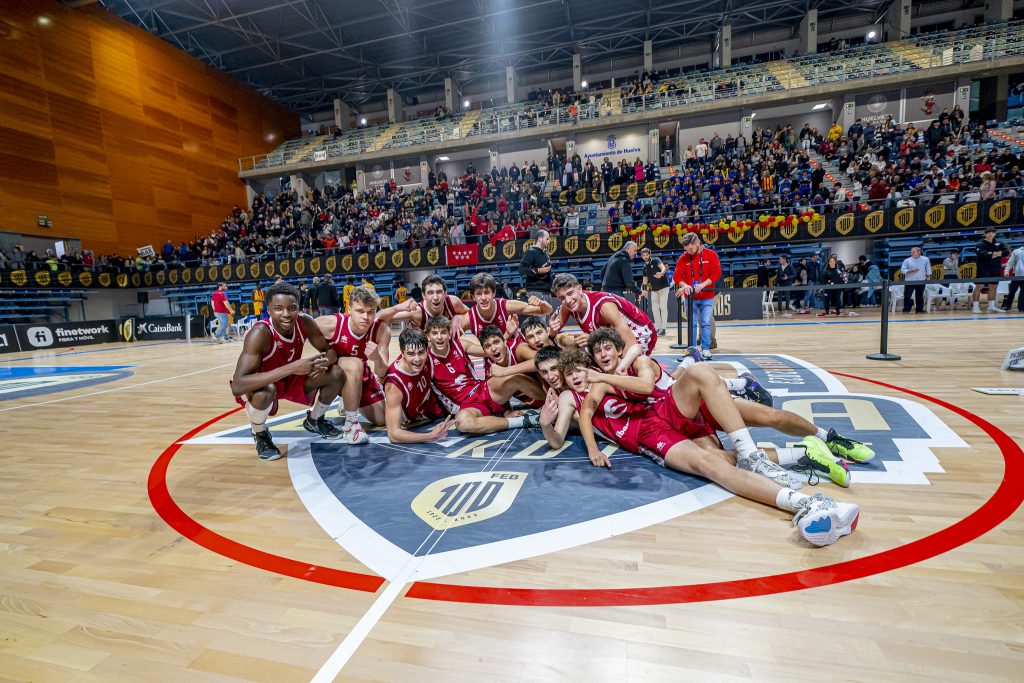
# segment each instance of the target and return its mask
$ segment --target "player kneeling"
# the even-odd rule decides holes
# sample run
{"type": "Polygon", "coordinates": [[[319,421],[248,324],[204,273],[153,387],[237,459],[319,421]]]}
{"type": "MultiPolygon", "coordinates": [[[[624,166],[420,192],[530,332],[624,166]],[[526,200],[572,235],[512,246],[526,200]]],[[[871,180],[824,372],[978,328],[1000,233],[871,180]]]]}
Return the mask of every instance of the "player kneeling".
{"type": "Polygon", "coordinates": [[[408,328],[399,335],[400,357],[389,367],[385,382],[385,421],[389,440],[394,443],[422,443],[444,440],[451,425],[451,419],[438,402],[431,386],[431,369],[428,360],[428,342],[423,332],[415,328],[408,328]],[[437,420],[443,417],[447,418],[427,432],[414,432],[405,428],[412,423],[437,420]]]}
{"type": "Polygon", "coordinates": [[[568,395],[573,404],[566,405],[560,400],[557,428],[554,435],[567,427],[572,408],[578,413],[579,425],[592,464],[611,467],[608,457],[596,447],[595,428],[607,439],[632,452],[647,455],[660,464],[686,473],[704,477],[740,496],[794,513],[793,520],[805,540],[816,546],[828,545],[855,530],[859,517],[859,508],[856,504],[839,503],[821,494],[807,496],[758,474],[735,466],[732,456],[720,448],[711,428],[688,419],[686,415],[696,415],[703,401],[713,418],[726,430],[737,449],[737,459],[766,460],[765,454],[756,448],[725,386],[716,375],[693,382],[675,383],[667,394],[654,403],[632,403],[623,399],[606,382],[591,383],[590,357],[580,351],[568,350],[560,356],[559,367],[569,387],[568,395]]]}
{"type": "Polygon", "coordinates": [[[276,460],[282,456],[266,425],[267,418],[277,414],[280,399],[284,399],[311,407],[303,423],[304,429],[328,439],[338,439],[342,434],[325,416],[330,405],[336,398],[345,381],[341,368],[335,364],[336,356],[311,316],[299,312],[299,293],[294,286],[279,282],[266,291],[266,309],[270,318],[257,321],[246,335],[230,385],[236,400],[243,406],[250,421],[258,455],[261,460],[276,460]],[[315,356],[302,358],[306,339],[321,353],[315,356]]]}

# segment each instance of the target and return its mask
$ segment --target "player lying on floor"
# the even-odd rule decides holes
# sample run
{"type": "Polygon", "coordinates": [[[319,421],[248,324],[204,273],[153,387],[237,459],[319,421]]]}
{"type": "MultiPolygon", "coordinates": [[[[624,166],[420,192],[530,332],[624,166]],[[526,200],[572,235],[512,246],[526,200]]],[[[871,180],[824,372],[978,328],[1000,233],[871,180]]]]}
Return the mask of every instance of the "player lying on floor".
{"type": "Polygon", "coordinates": [[[342,434],[324,415],[344,385],[345,377],[341,366],[336,363],[337,357],[312,317],[299,311],[299,291],[288,283],[277,283],[266,290],[265,305],[269,318],[257,321],[245,336],[230,386],[237,402],[243,406],[250,421],[258,457],[266,461],[276,460],[282,456],[266,425],[267,418],[277,413],[280,399],[284,399],[310,407],[303,423],[304,429],[328,439],[338,439],[342,434]],[[306,339],[321,353],[303,358],[306,339]]]}
{"type": "Polygon", "coordinates": [[[675,382],[669,391],[654,403],[627,401],[608,384],[589,380],[593,370],[590,357],[578,350],[566,350],[559,357],[559,368],[569,388],[558,399],[556,422],[553,428],[542,425],[546,436],[565,435],[573,412],[577,413],[580,431],[592,463],[597,466],[612,467],[608,457],[597,446],[595,432],[630,452],[646,455],[660,464],[682,472],[703,477],[740,496],[794,513],[793,521],[804,539],[816,546],[829,545],[855,530],[859,516],[859,506],[848,503],[839,503],[820,493],[810,496],[799,493],[794,486],[783,486],[768,476],[783,470],[769,461],[766,454],[754,445],[733,398],[710,366],[699,364],[685,382],[675,382]],[[688,418],[699,414],[702,405],[737,447],[734,455],[721,449],[712,428],[688,418]]]}
{"type": "Polygon", "coordinates": [[[400,356],[389,367],[384,385],[385,399],[385,415],[387,435],[391,443],[422,443],[444,440],[452,423],[452,419],[438,401],[432,387],[431,368],[428,359],[428,342],[425,334],[417,328],[408,328],[399,335],[400,356]],[[407,427],[411,424],[436,420],[446,418],[427,432],[410,431],[407,427]]]}
{"type": "Polygon", "coordinates": [[[433,387],[441,403],[450,414],[454,415],[456,426],[463,433],[486,434],[509,429],[538,427],[537,411],[511,411],[507,404],[513,395],[519,393],[530,399],[543,401],[544,393],[538,382],[524,375],[478,379],[473,372],[471,355],[482,358],[483,352],[478,343],[468,340],[453,339],[451,335],[451,321],[443,315],[436,315],[427,322],[426,332],[433,387]]]}

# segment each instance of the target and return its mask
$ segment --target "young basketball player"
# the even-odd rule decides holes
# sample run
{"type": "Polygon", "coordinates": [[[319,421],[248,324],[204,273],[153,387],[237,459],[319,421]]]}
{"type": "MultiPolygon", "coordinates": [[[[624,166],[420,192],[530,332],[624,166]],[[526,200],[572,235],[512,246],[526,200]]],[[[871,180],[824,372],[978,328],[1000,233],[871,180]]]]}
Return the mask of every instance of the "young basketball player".
{"type": "Polygon", "coordinates": [[[583,331],[575,337],[579,347],[586,345],[586,335],[601,327],[610,327],[615,329],[626,343],[627,350],[619,370],[624,371],[638,355],[650,355],[655,347],[658,338],[653,323],[642,311],[626,299],[610,293],[584,291],[574,275],[562,272],[553,279],[552,292],[562,304],[558,315],[552,317],[552,330],[556,334],[572,316],[583,331]]]}
{"type": "MultiPolygon", "coordinates": [[[[487,325],[477,336],[484,355],[485,376],[494,378],[496,369],[506,369],[519,363],[519,359],[515,355],[515,347],[525,345],[511,339],[505,339],[500,329],[494,325],[487,325]]],[[[540,408],[543,404],[543,399],[532,399],[518,392],[515,397],[524,404],[533,408],[540,408]]],[[[520,375],[534,383],[539,394],[544,395],[539,379],[535,377],[535,373],[520,375]]]]}
{"type": "Polygon", "coordinates": [[[515,393],[522,393],[532,399],[543,399],[544,394],[535,382],[522,375],[505,378],[478,379],[473,373],[471,355],[482,356],[484,351],[472,340],[452,339],[450,329],[451,321],[441,314],[431,318],[427,323],[426,334],[429,345],[428,353],[431,366],[433,386],[442,404],[455,418],[457,428],[464,433],[485,434],[508,429],[537,427],[537,413],[531,410],[521,414],[508,411],[506,404],[515,393]]]}
{"type": "Polygon", "coordinates": [[[280,399],[284,399],[311,407],[303,423],[304,429],[328,439],[338,439],[342,433],[324,416],[344,384],[342,369],[335,363],[336,355],[320,331],[313,318],[299,311],[299,293],[291,284],[277,283],[266,290],[266,308],[270,319],[257,321],[245,336],[242,350],[230,383],[232,392],[249,417],[259,459],[268,461],[280,458],[282,454],[274,443],[266,425],[267,417],[277,414],[280,399]],[[315,356],[302,357],[306,339],[321,353],[315,356]]]}
{"type": "MultiPolygon", "coordinates": [[[[661,465],[705,478],[740,496],[794,513],[793,521],[804,539],[816,546],[830,545],[856,529],[860,507],[849,503],[839,503],[819,493],[809,497],[756,472],[760,467],[735,467],[730,454],[716,447],[711,428],[691,421],[686,415],[696,415],[703,400],[718,422],[729,428],[730,440],[739,447],[735,458],[768,462],[763,452],[756,449],[727,390],[711,367],[703,364],[695,366],[697,377],[673,385],[671,392],[655,404],[632,403],[623,400],[604,382],[592,383],[588,378],[591,359],[580,350],[567,350],[561,355],[559,363],[579,420],[579,426],[592,464],[609,468],[612,464],[596,444],[595,429],[627,451],[649,456],[661,465]]],[[[559,422],[566,420],[560,409],[559,422]]]]}
{"type": "Polygon", "coordinates": [[[428,360],[428,342],[423,332],[409,327],[399,335],[399,346],[401,354],[389,368],[385,382],[385,416],[388,438],[393,443],[422,443],[440,441],[446,438],[452,421],[438,402],[431,386],[431,369],[428,360]],[[447,418],[426,432],[415,432],[405,428],[410,423],[435,420],[443,417],[447,418]]]}
{"type": "Polygon", "coordinates": [[[388,348],[391,338],[390,328],[377,317],[379,298],[373,289],[357,285],[350,291],[348,313],[335,313],[317,318],[317,325],[339,358],[338,363],[345,375],[345,382],[342,392],[342,407],[338,410],[346,419],[341,433],[345,441],[351,444],[367,443],[370,439],[359,423],[359,412],[363,414],[371,424],[382,425],[385,421],[384,393],[382,383],[388,371],[388,348]]]}
{"type": "MultiPolygon", "coordinates": [[[[504,377],[516,374],[535,373],[538,369],[535,363],[535,357],[541,348],[552,344],[548,327],[543,318],[531,316],[524,319],[519,327],[519,334],[508,338],[508,345],[512,355],[519,362],[504,366],[496,365],[491,367],[490,376],[504,377]]],[[[576,347],[575,336],[569,333],[558,333],[553,344],[558,348],[576,347]]]]}
{"type": "Polygon", "coordinates": [[[535,296],[527,302],[496,297],[497,282],[494,277],[486,273],[478,273],[470,280],[469,290],[476,304],[462,320],[464,330],[478,336],[487,325],[494,325],[504,331],[512,315],[550,315],[553,309],[551,305],[535,296]]]}
{"type": "Polygon", "coordinates": [[[425,278],[422,285],[423,301],[419,302],[411,299],[395,307],[396,312],[391,319],[396,322],[408,322],[410,327],[423,330],[431,318],[442,315],[450,321],[452,337],[457,338],[462,334],[464,316],[470,311],[459,298],[448,293],[445,281],[435,274],[425,278]]]}

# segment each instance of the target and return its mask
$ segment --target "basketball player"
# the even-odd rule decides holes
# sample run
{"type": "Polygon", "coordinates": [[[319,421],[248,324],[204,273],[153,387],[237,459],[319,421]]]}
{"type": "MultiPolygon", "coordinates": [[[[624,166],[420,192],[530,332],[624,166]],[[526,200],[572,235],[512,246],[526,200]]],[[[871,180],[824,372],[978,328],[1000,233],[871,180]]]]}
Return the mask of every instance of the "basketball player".
{"type": "MultiPolygon", "coordinates": [[[[540,349],[552,344],[549,334],[549,330],[543,319],[535,316],[529,316],[524,319],[519,329],[519,334],[507,338],[508,345],[512,357],[519,361],[506,366],[495,365],[490,368],[490,376],[504,377],[518,374],[537,373],[537,367],[534,361],[535,356],[540,349]]],[[[559,348],[576,347],[575,336],[569,333],[558,333],[553,345],[559,348]]]]}
{"type": "MultiPolygon", "coordinates": [[[[596,446],[595,429],[627,451],[648,456],[663,466],[706,478],[737,495],[794,513],[793,521],[804,539],[816,546],[829,545],[855,530],[859,519],[859,506],[848,503],[839,503],[819,493],[809,496],[797,492],[794,486],[781,485],[767,476],[758,476],[764,463],[770,464],[763,452],[756,449],[727,390],[711,367],[705,364],[694,365],[697,377],[674,384],[670,393],[655,404],[640,404],[623,401],[603,382],[593,384],[588,380],[590,358],[580,350],[566,350],[560,357],[559,365],[568,385],[573,408],[578,412],[579,425],[591,462],[597,466],[611,467],[608,457],[596,446]],[[736,467],[732,462],[732,454],[718,448],[711,428],[691,421],[686,415],[696,415],[702,400],[720,423],[728,425],[730,438],[737,447],[736,460],[755,460],[756,466],[736,467]]],[[[570,410],[559,411],[559,422],[567,421],[570,410]]]]}
{"type": "Polygon", "coordinates": [[[462,320],[464,330],[478,337],[485,326],[494,325],[500,329],[505,330],[511,315],[550,315],[553,310],[550,304],[533,295],[528,302],[495,297],[497,283],[494,277],[486,273],[478,273],[470,280],[469,290],[476,304],[462,320]]]}
{"type": "MultiPolygon", "coordinates": [[[[735,404],[742,422],[748,427],[768,427],[793,436],[804,437],[792,448],[776,449],[769,457],[772,461],[807,474],[809,479],[824,474],[839,486],[848,487],[852,480],[846,463],[834,457],[824,440],[831,434],[795,414],[737,397],[735,404]]],[[[655,403],[670,393],[675,382],[656,361],[644,356],[637,359],[624,375],[613,374],[623,352],[623,342],[614,330],[602,328],[589,335],[588,347],[600,372],[592,370],[588,378],[591,383],[602,382],[612,387],[612,392],[631,402],[638,403],[655,403]]],[[[723,429],[710,413],[702,400],[697,413],[689,418],[719,432],[723,429]]],[[[685,373],[679,382],[687,382],[685,373]]]]}
{"type": "MultiPolygon", "coordinates": [[[[495,371],[500,368],[505,369],[521,363],[515,353],[515,347],[526,345],[518,342],[518,338],[505,339],[500,329],[494,325],[488,325],[483,328],[478,337],[484,355],[485,375],[489,377],[495,377],[495,371]]],[[[543,399],[532,399],[518,392],[515,397],[524,404],[533,408],[540,408],[543,404],[543,399]]],[[[543,397],[544,391],[538,378],[532,373],[520,375],[536,385],[538,391],[543,397]]]]}
{"type": "Polygon", "coordinates": [[[447,287],[445,281],[435,274],[426,277],[423,281],[423,302],[417,302],[413,298],[395,307],[397,312],[391,319],[396,322],[408,322],[410,326],[417,329],[426,330],[426,325],[432,317],[442,315],[451,322],[451,336],[457,339],[463,332],[463,317],[470,311],[459,298],[447,293],[447,287]]]}
{"type": "Polygon", "coordinates": [[[346,376],[342,392],[342,406],[338,410],[345,418],[342,434],[344,440],[351,444],[362,444],[370,441],[359,420],[360,411],[373,425],[383,425],[385,421],[384,393],[382,385],[388,371],[388,349],[391,338],[390,327],[377,317],[379,298],[373,289],[358,285],[350,291],[348,313],[335,313],[317,318],[317,325],[339,358],[338,364],[346,376]]]}
{"type": "Polygon", "coordinates": [[[284,399],[310,407],[303,422],[303,429],[327,439],[338,439],[342,433],[324,416],[342,388],[345,377],[333,351],[312,318],[299,310],[299,292],[288,283],[276,283],[266,290],[266,308],[270,319],[257,321],[245,336],[242,349],[230,385],[236,400],[243,406],[250,421],[258,457],[266,462],[282,457],[266,425],[267,418],[277,413],[280,399],[284,399]],[[303,358],[304,343],[307,339],[321,354],[303,358]]]}
{"type": "Polygon", "coordinates": [[[451,419],[438,402],[431,386],[431,370],[428,361],[428,343],[423,331],[409,327],[399,335],[399,347],[401,354],[389,368],[385,382],[385,416],[388,438],[393,443],[423,443],[445,440],[451,425],[451,419]],[[410,423],[435,420],[443,417],[447,418],[427,432],[414,432],[405,428],[410,423]]]}
{"type": "Polygon", "coordinates": [[[471,355],[480,356],[484,354],[478,344],[468,339],[464,342],[451,338],[451,321],[443,315],[436,315],[427,322],[426,333],[429,345],[428,354],[431,366],[433,388],[443,406],[455,417],[456,427],[463,433],[486,434],[509,429],[538,427],[536,410],[520,414],[508,411],[506,404],[515,393],[520,392],[532,399],[543,399],[544,395],[535,382],[522,375],[504,378],[477,379],[473,373],[471,355]]]}
{"type": "Polygon", "coordinates": [[[617,371],[625,371],[636,357],[653,353],[658,336],[650,319],[632,303],[616,295],[603,292],[584,291],[574,275],[562,272],[553,279],[552,292],[562,304],[558,315],[552,318],[553,333],[558,333],[572,315],[583,332],[575,336],[578,347],[585,347],[587,335],[600,327],[610,327],[615,329],[626,343],[627,351],[617,371]]]}

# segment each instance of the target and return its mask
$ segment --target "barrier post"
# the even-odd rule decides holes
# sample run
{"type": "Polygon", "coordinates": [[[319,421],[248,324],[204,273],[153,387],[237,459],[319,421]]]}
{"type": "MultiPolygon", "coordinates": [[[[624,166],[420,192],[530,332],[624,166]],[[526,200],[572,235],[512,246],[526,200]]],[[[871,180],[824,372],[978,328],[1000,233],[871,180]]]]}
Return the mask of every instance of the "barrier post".
{"type": "Polygon", "coordinates": [[[902,359],[900,355],[888,353],[888,333],[889,311],[889,287],[890,283],[888,279],[882,281],[881,309],[881,316],[880,351],[876,354],[869,354],[865,357],[872,360],[893,361],[902,359]]]}
{"type": "Polygon", "coordinates": [[[670,348],[675,350],[686,349],[688,345],[683,343],[682,334],[682,302],[679,297],[675,297],[677,301],[677,338],[676,343],[671,344],[670,348]]]}

